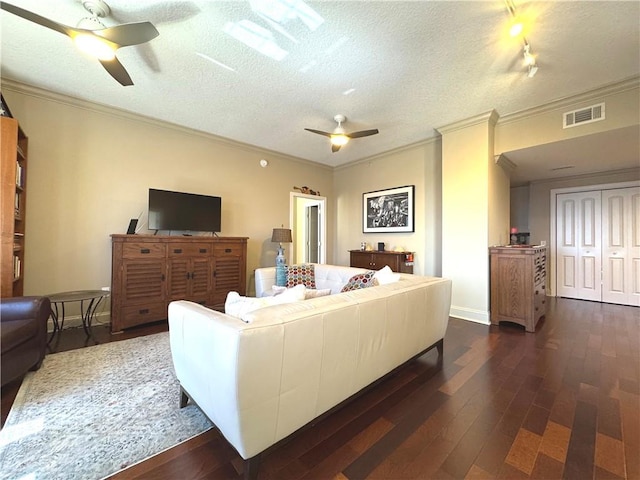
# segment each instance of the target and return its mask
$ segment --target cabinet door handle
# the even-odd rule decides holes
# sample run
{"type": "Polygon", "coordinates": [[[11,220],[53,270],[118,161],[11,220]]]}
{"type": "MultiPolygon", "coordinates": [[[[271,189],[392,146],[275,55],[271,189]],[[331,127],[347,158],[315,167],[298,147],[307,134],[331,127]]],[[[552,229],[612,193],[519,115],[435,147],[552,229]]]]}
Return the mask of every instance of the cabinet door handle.
{"type": "Polygon", "coordinates": [[[164,281],[165,281],[165,274],[161,274],[161,280],[164,281]]]}
{"type": "Polygon", "coordinates": [[[143,254],[148,254],[150,253],[150,249],[146,248],[142,248],[141,250],[140,248],[140,253],[143,254]]]}
{"type": "Polygon", "coordinates": [[[225,253],[231,253],[232,251],[232,249],[228,248],[226,248],[225,251],[225,253]]]}
{"type": "Polygon", "coordinates": [[[199,248],[199,253],[207,253],[207,249],[205,248],[201,248],[200,250],[199,248]]]}
{"type": "Polygon", "coordinates": [[[186,278],[189,279],[190,279],[190,275],[191,275],[188,271],[186,274],[186,278]]]}
{"type": "Polygon", "coordinates": [[[182,253],[182,249],[174,249],[174,253],[178,253],[176,254],[182,253]]]}
{"type": "Polygon", "coordinates": [[[140,311],[139,309],[139,314],[147,314],[149,313],[149,309],[141,309],[140,311]]]}

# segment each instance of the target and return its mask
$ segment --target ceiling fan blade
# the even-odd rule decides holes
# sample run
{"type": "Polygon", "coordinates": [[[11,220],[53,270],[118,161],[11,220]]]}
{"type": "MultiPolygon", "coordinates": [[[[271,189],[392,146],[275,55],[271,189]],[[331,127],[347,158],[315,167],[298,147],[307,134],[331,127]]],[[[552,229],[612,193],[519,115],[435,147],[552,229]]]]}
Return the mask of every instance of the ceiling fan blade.
{"type": "Polygon", "coordinates": [[[332,153],[338,152],[340,150],[341,146],[342,145],[338,145],[332,144],[332,153]]]}
{"type": "Polygon", "coordinates": [[[136,23],[129,23],[92,31],[95,35],[110,41],[121,47],[141,44],[150,41],[159,35],[159,33],[153,24],[149,22],[140,22],[136,23]]]}
{"type": "Polygon", "coordinates": [[[374,135],[379,133],[378,129],[370,129],[372,130],[367,130],[355,132],[347,134],[346,135],[347,137],[352,138],[359,138],[374,135]]]}
{"type": "Polygon", "coordinates": [[[117,80],[121,85],[125,86],[134,85],[131,78],[126,70],[116,57],[111,60],[100,60],[100,62],[103,66],[113,78],[117,80]]]}
{"type": "Polygon", "coordinates": [[[32,22],[51,29],[68,36],[73,29],[67,26],[41,16],[5,2],[0,2],[0,8],[8,12],[32,22]]]}
{"type": "Polygon", "coordinates": [[[310,132],[325,136],[330,137],[334,134],[322,131],[306,128],[304,129],[310,132]]]}

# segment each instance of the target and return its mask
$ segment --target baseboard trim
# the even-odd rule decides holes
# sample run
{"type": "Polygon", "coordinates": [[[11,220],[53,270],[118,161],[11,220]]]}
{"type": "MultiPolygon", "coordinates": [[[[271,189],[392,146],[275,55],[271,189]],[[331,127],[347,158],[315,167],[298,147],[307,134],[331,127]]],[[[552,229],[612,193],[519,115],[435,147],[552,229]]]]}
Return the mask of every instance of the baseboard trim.
{"type": "Polygon", "coordinates": [[[453,317],[486,325],[490,325],[490,317],[489,312],[482,311],[478,310],[461,307],[452,306],[450,309],[450,316],[453,317]]]}
{"type": "MultiPolygon", "coordinates": [[[[82,327],[82,317],[79,315],[73,315],[71,316],[65,316],[64,328],[71,328],[82,327]]],[[[92,322],[92,325],[105,324],[110,324],[110,311],[103,312],[96,313],[95,317],[92,322]]],[[[47,330],[49,333],[53,332],[53,321],[49,317],[47,326],[47,330]]]]}

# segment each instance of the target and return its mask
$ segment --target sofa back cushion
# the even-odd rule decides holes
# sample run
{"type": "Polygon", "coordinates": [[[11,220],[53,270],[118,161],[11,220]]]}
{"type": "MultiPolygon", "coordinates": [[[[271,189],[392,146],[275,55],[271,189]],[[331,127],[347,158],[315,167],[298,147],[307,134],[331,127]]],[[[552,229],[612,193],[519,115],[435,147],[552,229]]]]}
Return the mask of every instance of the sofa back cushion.
{"type": "MultiPolygon", "coordinates": [[[[343,287],[353,275],[368,271],[365,269],[355,267],[321,264],[314,264],[315,289],[331,289],[332,294],[339,293],[343,287]]],[[[255,293],[256,297],[261,297],[275,294],[271,289],[276,283],[275,267],[263,267],[255,270],[255,293]]]]}

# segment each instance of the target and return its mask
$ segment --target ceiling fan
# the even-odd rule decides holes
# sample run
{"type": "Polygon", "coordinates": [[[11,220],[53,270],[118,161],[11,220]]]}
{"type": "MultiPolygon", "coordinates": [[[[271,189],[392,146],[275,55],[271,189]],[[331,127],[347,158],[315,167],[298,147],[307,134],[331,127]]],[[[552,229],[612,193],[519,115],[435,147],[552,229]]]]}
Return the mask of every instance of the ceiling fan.
{"type": "Polygon", "coordinates": [[[30,21],[68,36],[72,39],[78,48],[96,57],[111,76],[123,86],[133,85],[131,78],[125,68],[116,57],[115,53],[118,48],[140,44],[150,41],[160,34],[151,22],[143,22],[123,24],[106,28],[99,19],[106,16],[111,12],[109,6],[102,0],[82,0],[83,7],[90,13],[91,17],[82,19],[76,27],[67,26],[41,16],[5,2],[0,3],[1,9],[30,21]]]}
{"type": "Polygon", "coordinates": [[[332,133],[306,128],[307,131],[329,137],[331,140],[331,148],[333,153],[339,151],[341,147],[347,144],[350,139],[364,137],[374,135],[379,133],[378,129],[372,129],[349,133],[346,133],[341,124],[347,120],[344,115],[339,114],[334,116],[334,120],[339,124],[332,133]]]}

